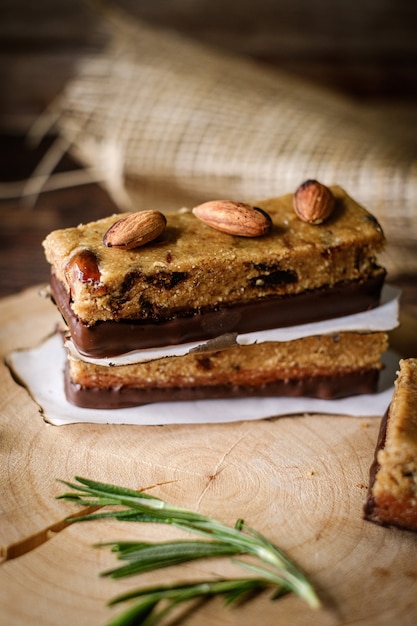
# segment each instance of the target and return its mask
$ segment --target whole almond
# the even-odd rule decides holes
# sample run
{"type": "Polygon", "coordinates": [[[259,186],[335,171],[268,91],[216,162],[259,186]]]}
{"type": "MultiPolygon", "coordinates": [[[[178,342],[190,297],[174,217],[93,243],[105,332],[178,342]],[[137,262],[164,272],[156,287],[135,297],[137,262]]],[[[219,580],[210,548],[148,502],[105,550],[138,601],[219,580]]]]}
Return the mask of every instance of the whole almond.
{"type": "Polygon", "coordinates": [[[91,249],[84,249],[75,253],[66,264],[64,270],[67,281],[71,288],[78,282],[83,283],[97,295],[102,295],[106,293],[106,287],[102,281],[98,257],[91,249]]]}
{"type": "Polygon", "coordinates": [[[261,209],[244,203],[227,200],[208,201],[192,209],[193,214],[199,219],[209,226],[217,230],[233,235],[247,237],[258,237],[267,234],[272,229],[272,221],[269,215],[261,209]]]}
{"type": "Polygon", "coordinates": [[[324,185],[315,180],[307,180],[298,187],[293,197],[293,204],[295,212],[300,219],[311,224],[320,224],[332,214],[335,204],[335,199],[330,189],[324,185]]]}
{"type": "Polygon", "coordinates": [[[144,245],[157,238],[165,230],[166,224],[166,219],[164,215],[157,211],[150,210],[133,213],[126,217],[119,220],[108,229],[103,238],[103,242],[106,246],[126,249],[130,250],[144,245]]]}

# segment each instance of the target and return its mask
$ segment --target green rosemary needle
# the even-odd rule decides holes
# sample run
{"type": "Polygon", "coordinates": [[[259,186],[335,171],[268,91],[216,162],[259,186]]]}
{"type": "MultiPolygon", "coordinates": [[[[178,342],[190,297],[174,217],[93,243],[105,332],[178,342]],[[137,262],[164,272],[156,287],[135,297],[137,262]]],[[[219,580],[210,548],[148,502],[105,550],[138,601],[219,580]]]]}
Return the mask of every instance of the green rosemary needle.
{"type": "Polygon", "coordinates": [[[235,580],[205,581],[194,583],[140,589],[117,598],[110,604],[114,604],[140,597],[140,602],[111,622],[111,626],[124,626],[133,625],[152,626],[160,621],[174,606],[194,598],[221,595],[230,603],[246,595],[270,587],[275,589],[274,599],[290,591],[302,598],[313,608],[319,607],[320,603],[312,585],[301,571],[281,550],[262,535],[239,519],[233,527],[226,525],[214,518],[172,505],[152,495],[117,486],[76,477],[76,483],[59,481],[74,490],[57,497],[89,507],[118,506],[117,510],[94,512],[67,520],[73,522],[111,518],[122,521],[169,524],[183,530],[204,536],[204,540],[182,540],[153,543],[143,542],[115,542],[99,545],[108,545],[125,564],[102,574],[116,578],[138,574],[198,559],[225,556],[233,557],[235,563],[255,573],[256,577],[235,580]],[[250,563],[235,557],[249,555],[258,559],[257,563],[250,563]]]}

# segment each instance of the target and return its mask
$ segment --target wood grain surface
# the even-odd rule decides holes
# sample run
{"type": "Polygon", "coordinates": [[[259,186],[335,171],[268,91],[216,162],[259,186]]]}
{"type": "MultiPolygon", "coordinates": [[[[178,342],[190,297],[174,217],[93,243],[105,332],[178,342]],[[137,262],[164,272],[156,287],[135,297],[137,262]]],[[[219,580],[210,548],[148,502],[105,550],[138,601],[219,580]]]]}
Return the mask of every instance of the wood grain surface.
{"type": "MultiPolygon", "coordinates": [[[[0,420],[0,541],[2,560],[0,567],[0,623],[19,626],[35,623],[43,626],[102,625],[116,612],[105,603],[124,590],[150,583],[231,574],[231,566],[224,560],[201,562],[120,582],[98,577],[101,571],[115,565],[114,557],[107,549],[91,547],[97,542],[124,539],[179,537],[179,531],[148,525],[125,524],[108,520],[67,526],[64,518],[79,509],[55,498],[65,489],[56,479],[71,480],[77,475],[134,488],[152,487],[152,493],[170,502],[215,516],[232,525],[239,516],[280,546],[303,568],[316,586],[324,607],[314,612],[292,594],[272,603],[267,594],[235,610],[225,607],[216,599],[183,616],[182,624],[208,626],[220,624],[244,626],[282,624],[320,626],[350,624],[373,626],[398,624],[412,626],[417,622],[415,596],[417,577],[417,536],[413,533],[381,528],[362,520],[362,509],[380,418],[354,418],[339,416],[308,415],[230,424],[152,427],[79,425],[54,427],[44,423],[34,402],[12,378],[2,359],[0,366],[1,391],[0,420]]],[[[2,357],[13,349],[34,346],[52,331],[57,320],[56,310],[33,289],[0,301],[0,341],[2,357]]]]}

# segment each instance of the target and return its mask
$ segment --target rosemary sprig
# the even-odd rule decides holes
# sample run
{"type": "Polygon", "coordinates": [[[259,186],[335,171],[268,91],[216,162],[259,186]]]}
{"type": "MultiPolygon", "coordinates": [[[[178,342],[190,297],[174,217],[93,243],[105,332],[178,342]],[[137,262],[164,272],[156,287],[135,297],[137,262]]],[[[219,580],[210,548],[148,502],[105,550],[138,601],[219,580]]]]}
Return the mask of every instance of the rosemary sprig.
{"type": "Polygon", "coordinates": [[[99,545],[110,545],[120,560],[125,561],[125,565],[105,572],[101,575],[117,578],[154,570],[198,559],[212,557],[249,555],[256,558],[260,564],[233,558],[235,563],[255,573],[256,577],[233,580],[204,581],[197,583],[154,587],[136,590],[115,599],[110,604],[114,604],[137,598],[141,601],[111,622],[111,626],[126,626],[136,624],[152,626],[177,605],[194,598],[221,595],[229,603],[237,600],[248,594],[270,587],[275,589],[274,599],[290,591],[302,598],[314,609],[321,605],[312,586],[306,577],[281,550],[262,535],[239,519],[234,527],[227,526],[214,518],[172,505],[149,494],[83,478],[75,477],[76,483],[61,482],[75,491],[62,494],[58,498],[90,507],[119,506],[117,510],[95,512],[67,520],[73,522],[111,518],[123,521],[169,524],[178,528],[204,536],[205,540],[185,540],[154,543],[140,542],[115,542],[99,545]]]}

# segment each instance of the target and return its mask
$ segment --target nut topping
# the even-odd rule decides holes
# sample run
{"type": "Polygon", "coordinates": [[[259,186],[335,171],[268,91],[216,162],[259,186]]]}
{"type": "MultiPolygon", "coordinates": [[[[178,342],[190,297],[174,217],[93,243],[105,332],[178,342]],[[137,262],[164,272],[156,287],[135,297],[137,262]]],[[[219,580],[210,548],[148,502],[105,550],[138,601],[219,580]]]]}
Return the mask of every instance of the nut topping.
{"type": "Polygon", "coordinates": [[[65,272],[69,285],[73,286],[76,282],[80,282],[86,285],[93,290],[98,295],[105,293],[106,289],[101,280],[101,276],[98,259],[94,252],[89,249],[84,249],[75,253],[68,262],[65,267],[65,272]]]}
{"type": "Polygon", "coordinates": [[[330,216],[333,211],[335,204],[335,199],[330,189],[324,185],[315,180],[307,180],[299,186],[294,195],[293,200],[293,204],[296,215],[303,221],[313,224],[320,224],[330,216]]]}
{"type": "Polygon", "coordinates": [[[272,227],[272,221],[269,215],[261,209],[244,203],[227,200],[218,200],[204,203],[192,209],[193,214],[207,225],[217,230],[233,235],[247,237],[258,237],[269,233],[272,227]]]}
{"type": "Polygon", "coordinates": [[[164,215],[157,211],[150,210],[133,213],[126,217],[119,220],[108,229],[103,238],[103,242],[106,246],[126,249],[130,250],[144,245],[157,238],[165,230],[166,224],[166,219],[164,215]]]}

